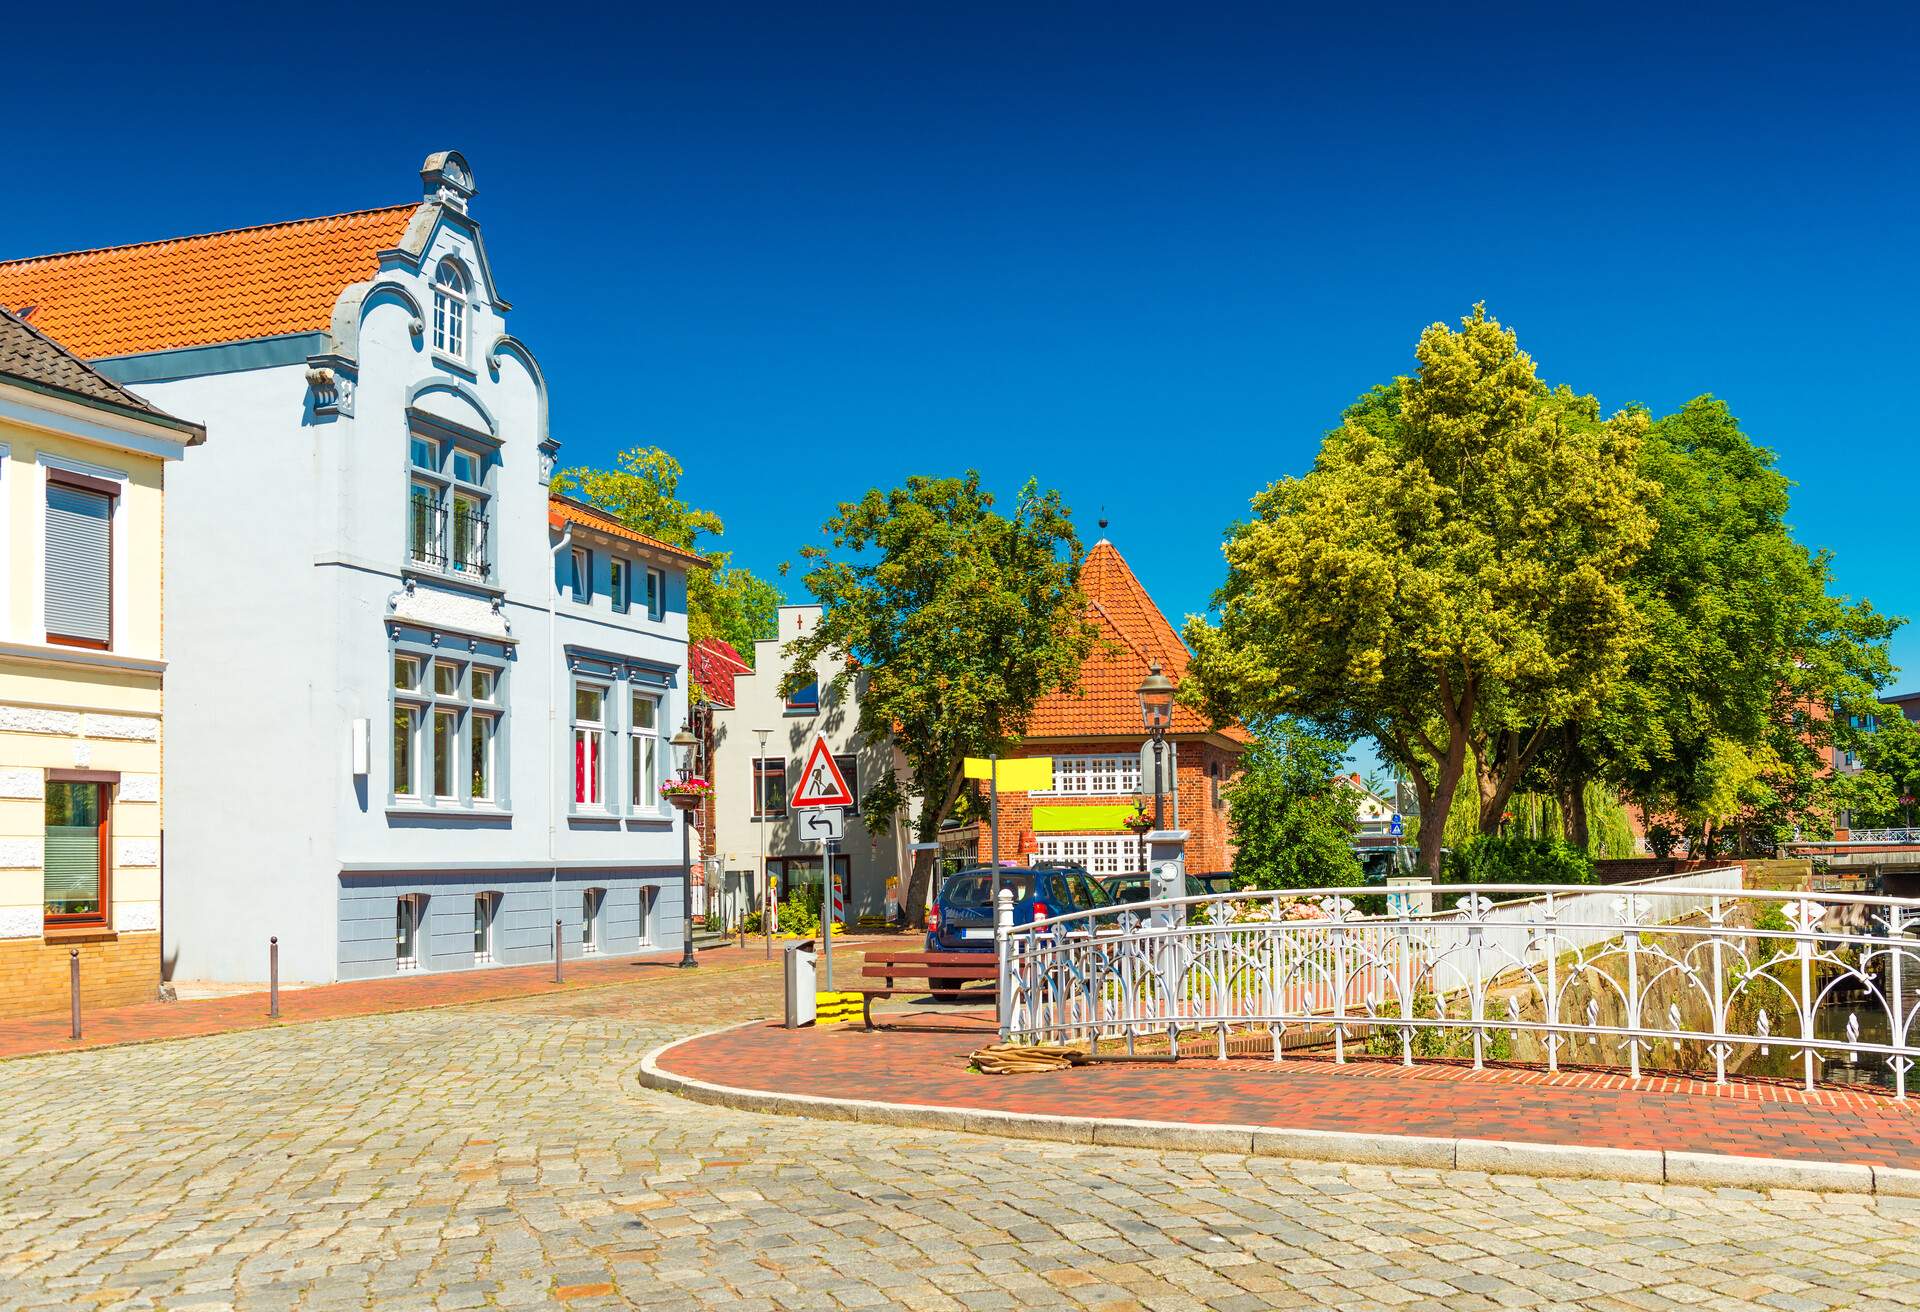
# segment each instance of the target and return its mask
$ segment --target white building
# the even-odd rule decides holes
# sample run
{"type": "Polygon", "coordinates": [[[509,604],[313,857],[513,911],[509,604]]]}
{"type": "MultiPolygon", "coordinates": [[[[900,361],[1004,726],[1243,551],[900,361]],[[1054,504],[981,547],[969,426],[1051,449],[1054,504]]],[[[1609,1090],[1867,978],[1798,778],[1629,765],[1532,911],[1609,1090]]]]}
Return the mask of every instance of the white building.
{"type": "MultiPolygon", "coordinates": [[[[796,890],[813,890],[806,896],[822,896],[822,847],[802,835],[799,816],[788,805],[814,738],[823,735],[858,804],[869,782],[900,766],[891,741],[867,742],[858,731],[859,675],[838,695],[829,686],[837,669],[834,657],[824,657],[816,664],[812,685],[790,699],[778,692],[787,668],[781,647],[819,621],[818,606],[796,605],[779,608],[778,638],[756,642],[752,671],[733,673],[730,704],[713,703],[714,854],[723,873],[717,894],[720,910],[730,919],[765,893],[757,872],[763,868],[774,891],[783,901],[796,890]]],[[[843,883],[849,918],[886,915],[890,882],[910,869],[911,816],[904,816],[884,834],[870,833],[856,808],[848,816],[835,867],[843,883]]]]}
{"type": "Polygon", "coordinates": [[[260,980],[270,935],[279,937],[283,977],[317,981],[549,960],[556,919],[568,955],[676,947],[681,933],[679,820],[655,792],[670,738],[685,716],[686,571],[699,560],[548,494],[554,459],[546,385],[533,354],[516,338],[470,203],[476,189],[464,158],[448,151],[427,160],[421,201],[323,218],[0,265],[0,303],[35,306],[35,324],[158,406],[207,426],[211,458],[170,479],[166,526],[168,679],[166,700],[165,937],[175,979],[260,980]]]}

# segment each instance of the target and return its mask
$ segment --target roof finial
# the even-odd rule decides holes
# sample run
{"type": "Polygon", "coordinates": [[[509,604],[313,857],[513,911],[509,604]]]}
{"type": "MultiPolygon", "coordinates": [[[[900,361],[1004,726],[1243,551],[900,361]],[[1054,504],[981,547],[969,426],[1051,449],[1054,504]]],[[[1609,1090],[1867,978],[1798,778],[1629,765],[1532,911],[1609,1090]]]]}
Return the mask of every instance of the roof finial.
{"type": "Polygon", "coordinates": [[[471,170],[463,156],[457,151],[439,151],[427,158],[421,172],[424,190],[424,199],[429,202],[438,201],[462,212],[476,191],[471,170]]]}
{"type": "Polygon", "coordinates": [[[1100,509],[1100,516],[1097,521],[1099,529],[1101,530],[1103,535],[1109,524],[1103,504],[1100,509]]]}

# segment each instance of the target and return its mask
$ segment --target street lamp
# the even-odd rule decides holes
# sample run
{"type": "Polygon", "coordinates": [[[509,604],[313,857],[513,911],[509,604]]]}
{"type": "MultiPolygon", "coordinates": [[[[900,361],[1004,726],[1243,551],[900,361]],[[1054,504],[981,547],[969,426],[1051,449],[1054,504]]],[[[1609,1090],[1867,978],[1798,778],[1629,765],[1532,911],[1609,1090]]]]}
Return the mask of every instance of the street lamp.
{"type": "Polygon", "coordinates": [[[758,754],[753,762],[752,781],[753,798],[750,811],[757,822],[755,826],[758,848],[758,887],[755,893],[759,899],[766,949],[766,958],[770,961],[774,913],[768,876],[765,850],[767,825],[771,822],[771,813],[764,803],[764,788],[761,775],[762,763],[766,755],[766,742],[772,731],[766,727],[752,730],[758,739],[758,754]]]}
{"type": "MultiPolygon", "coordinates": [[[[692,924],[691,813],[699,804],[701,798],[690,790],[670,794],[670,800],[682,812],[683,858],[683,954],[680,968],[692,968],[696,966],[692,924]]],[[[695,753],[698,743],[685,723],[670,741],[675,757],[677,778],[684,787],[691,779],[695,753]]]]}
{"type": "Polygon", "coordinates": [[[1138,691],[1144,725],[1149,733],[1153,744],[1154,794],[1154,826],[1156,830],[1164,830],[1162,758],[1164,739],[1172,714],[1175,684],[1162,673],[1160,664],[1154,663],[1138,691]]]}

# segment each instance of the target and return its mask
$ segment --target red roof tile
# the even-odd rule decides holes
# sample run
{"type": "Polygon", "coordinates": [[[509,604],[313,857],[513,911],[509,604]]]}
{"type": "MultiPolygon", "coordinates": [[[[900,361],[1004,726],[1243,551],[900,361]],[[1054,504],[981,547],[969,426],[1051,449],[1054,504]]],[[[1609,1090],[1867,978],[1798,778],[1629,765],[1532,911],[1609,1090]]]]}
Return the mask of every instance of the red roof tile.
{"type": "Polygon", "coordinates": [[[676,557],[693,566],[710,568],[710,562],[700,554],[639,532],[600,510],[569,498],[554,496],[549,499],[549,526],[558,529],[570,522],[590,530],[636,543],[658,553],[676,557]]]}
{"type": "Polygon", "coordinates": [[[397,246],[418,207],[417,203],[139,244],[0,262],[0,305],[21,313],[30,308],[32,324],[83,358],[94,359],[327,330],[341,289],[375,275],[379,251],[397,246]]]}
{"type": "Polygon", "coordinates": [[[737,674],[751,672],[731,645],[717,638],[707,638],[688,645],[688,664],[692,680],[711,702],[730,708],[735,705],[734,680],[737,674]]]}
{"type": "MultiPolygon", "coordinates": [[[[1088,601],[1088,615],[1099,631],[1094,650],[1082,667],[1078,691],[1052,694],[1041,701],[1029,719],[1025,738],[1069,739],[1119,736],[1137,738],[1144,733],[1137,690],[1155,662],[1177,685],[1187,668],[1191,654],[1114,546],[1103,539],[1092,548],[1084,562],[1080,582],[1088,601]]],[[[1170,731],[1173,735],[1202,735],[1212,729],[1205,717],[1177,702],[1170,731]]],[[[1218,732],[1233,742],[1250,740],[1240,725],[1230,725],[1218,732]]]]}

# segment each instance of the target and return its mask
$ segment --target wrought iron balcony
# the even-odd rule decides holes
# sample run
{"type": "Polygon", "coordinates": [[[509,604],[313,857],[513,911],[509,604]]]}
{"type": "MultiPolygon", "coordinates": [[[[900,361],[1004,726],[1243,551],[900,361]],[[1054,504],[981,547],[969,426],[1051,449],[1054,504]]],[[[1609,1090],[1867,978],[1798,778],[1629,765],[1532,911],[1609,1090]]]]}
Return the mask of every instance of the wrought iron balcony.
{"type": "Polygon", "coordinates": [[[445,496],[428,496],[417,491],[410,497],[408,531],[410,560],[419,567],[484,579],[492,576],[489,553],[490,525],[485,509],[456,497],[450,506],[445,496]]]}

